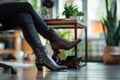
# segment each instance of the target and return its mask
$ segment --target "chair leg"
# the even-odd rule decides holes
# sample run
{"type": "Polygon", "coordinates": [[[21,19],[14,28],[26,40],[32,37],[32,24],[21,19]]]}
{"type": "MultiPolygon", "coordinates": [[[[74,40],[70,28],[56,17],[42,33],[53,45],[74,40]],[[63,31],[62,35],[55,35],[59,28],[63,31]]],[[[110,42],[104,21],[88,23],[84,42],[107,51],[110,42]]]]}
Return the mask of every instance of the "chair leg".
{"type": "Polygon", "coordinates": [[[11,73],[12,74],[16,74],[17,72],[13,67],[3,63],[0,63],[0,67],[3,67],[4,68],[4,72],[9,72],[10,69],[11,73]]]}

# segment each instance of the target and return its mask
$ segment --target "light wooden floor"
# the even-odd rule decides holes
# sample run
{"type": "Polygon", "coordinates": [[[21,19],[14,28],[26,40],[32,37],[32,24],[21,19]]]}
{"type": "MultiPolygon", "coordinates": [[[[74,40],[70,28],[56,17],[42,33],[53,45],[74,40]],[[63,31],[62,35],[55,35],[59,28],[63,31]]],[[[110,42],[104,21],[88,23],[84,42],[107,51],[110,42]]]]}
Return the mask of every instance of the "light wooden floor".
{"type": "Polygon", "coordinates": [[[120,80],[120,65],[106,65],[102,63],[88,63],[88,65],[80,68],[81,69],[73,70],[65,70],[57,72],[53,72],[45,69],[44,70],[42,73],[41,71],[37,72],[37,69],[35,67],[27,68],[17,68],[18,73],[16,74],[18,75],[12,75],[9,73],[3,73],[1,69],[0,72],[0,80],[120,80]]]}

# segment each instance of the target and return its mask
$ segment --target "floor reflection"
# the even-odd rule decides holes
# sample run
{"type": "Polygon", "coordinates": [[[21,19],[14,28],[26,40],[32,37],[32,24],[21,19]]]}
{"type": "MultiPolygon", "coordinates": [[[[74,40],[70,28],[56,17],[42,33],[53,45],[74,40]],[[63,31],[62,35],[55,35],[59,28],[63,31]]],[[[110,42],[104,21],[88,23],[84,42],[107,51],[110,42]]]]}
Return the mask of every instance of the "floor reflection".
{"type": "Polygon", "coordinates": [[[9,72],[4,73],[3,69],[0,69],[0,80],[120,80],[120,68],[119,70],[120,65],[105,65],[102,63],[92,63],[90,64],[91,63],[87,64],[88,65],[80,68],[81,69],[74,70],[76,69],[72,70],[68,70],[58,71],[54,72],[46,69],[43,69],[43,71],[37,71],[36,67],[22,68],[17,68],[17,74],[15,75],[13,75],[9,72]]]}
{"type": "MultiPolygon", "coordinates": [[[[0,80],[12,80],[11,74],[10,76],[9,73],[3,73],[5,74],[1,76],[0,74],[0,80]]],[[[13,80],[14,80],[14,79],[13,78],[13,80]]]]}
{"type": "MultiPolygon", "coordinates": [[[[37,73],[36,80],[58,80],[58,75],[57,77],[58,73],[59,72],[42,72],[40,71],[37,73]],[[45,74],[45,75],[44,76],[44,74],[45,74]]],[[[63,80],[65,79],[62,79],[62,75],[60,79],[63,80]]]]}
{"type": "Polygon", "coordinates": [[[78,80],[74,78],[70,79],[71,78],[68,79],[69,76],[67,75],[69,72],[65,70],[63,71],[55,71],[57,72],[50,71],[46,71],[40,72],[42,71],[37,72],[36,80],[78,80]]]}
{"type": "Polygon", "coordinates": [[[37,71],[37,69],[35,68],[18,68],[17,70],[17,74],[15,75],[10,74],[9,72],[7,73],[1,72],[3,73],[0,72],[1,73],[0,76],[0,80],[78,80],[76,79],[76,75],[73,70],[72,75],[71,72],[66,70],[53,72],[53,71],[44,70],[42,71],[37,71]]]}

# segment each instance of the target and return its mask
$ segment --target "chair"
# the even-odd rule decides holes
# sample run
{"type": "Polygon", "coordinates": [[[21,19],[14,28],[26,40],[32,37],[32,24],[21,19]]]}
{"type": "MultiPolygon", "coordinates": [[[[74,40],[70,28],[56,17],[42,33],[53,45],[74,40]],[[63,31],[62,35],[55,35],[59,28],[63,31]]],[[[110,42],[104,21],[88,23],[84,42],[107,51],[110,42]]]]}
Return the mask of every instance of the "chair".
{"type": "Polygon", "coordinates": [[[17,72],[12,66],[2,63],[0,63],[0,67],[3,67],[4,68],[4,72],[9,72],[10,69],[11,73],[12,74],[16,74],[17,72]]]}
{"type": "MultiPolygon", "coordinates": [[[[11,74],[16,74],[17,72],[12,66],[2,63],[0,63],[0,67],[3,67],[4,68],[4,72],[8,72],[10,69],[11,74]]],[[[1,29],[2,25],[0,22],[0,27],[1,29]]]]}

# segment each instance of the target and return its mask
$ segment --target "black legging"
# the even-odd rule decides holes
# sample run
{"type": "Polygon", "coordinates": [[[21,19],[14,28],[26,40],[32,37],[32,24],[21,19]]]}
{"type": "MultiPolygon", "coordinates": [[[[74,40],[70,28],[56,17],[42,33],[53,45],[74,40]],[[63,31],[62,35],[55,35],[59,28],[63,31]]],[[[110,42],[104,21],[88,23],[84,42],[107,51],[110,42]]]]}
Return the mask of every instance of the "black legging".
{"type": "Polygon", "coordinates": [[[5,3],[0,5],[0,23],[2,23],[2,28],[0,30],[1,31],[7,30],[19,27],[21,27],[24,36],[27,41],[33,49],[37,47],[36,46],[42,45],[41,44],[41,42],[38,36],[38,33],[42,35],[45,38],[49,40],[50,40],[50,38],[47,33],[47,32],[49,29],[47,25],[46,24],[35,11],[31,5],[30,3],[26,2],[18,2],[16,3],[5,3]]]}

